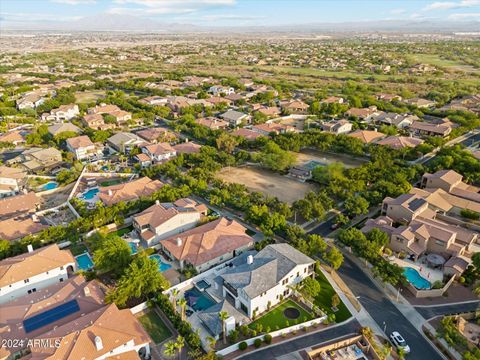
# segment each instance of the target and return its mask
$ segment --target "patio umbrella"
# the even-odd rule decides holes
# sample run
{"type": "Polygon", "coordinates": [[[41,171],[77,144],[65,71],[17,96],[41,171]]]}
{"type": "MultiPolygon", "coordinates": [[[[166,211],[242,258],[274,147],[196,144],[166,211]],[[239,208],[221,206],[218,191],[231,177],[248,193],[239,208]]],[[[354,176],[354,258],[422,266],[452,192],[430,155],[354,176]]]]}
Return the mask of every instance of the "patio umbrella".
{"type": "Polygon", "coordinates": [[[427,259],[428,263],[434,266],[440,266],[444,264],[446,260],[440,255],[438,254],[432,254],[434,253],[427,255],[427,259]]]}

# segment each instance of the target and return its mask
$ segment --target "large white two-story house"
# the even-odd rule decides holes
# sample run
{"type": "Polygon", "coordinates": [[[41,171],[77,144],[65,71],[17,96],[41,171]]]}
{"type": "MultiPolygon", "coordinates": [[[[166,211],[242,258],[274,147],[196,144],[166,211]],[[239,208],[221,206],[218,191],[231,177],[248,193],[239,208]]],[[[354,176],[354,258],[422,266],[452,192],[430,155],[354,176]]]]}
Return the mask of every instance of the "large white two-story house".
{"type": "Polygon", "coordinates": [[[161,143],[153,144],[142,147],[142,153],[147,155],[153,162],[161,162],[165,160],[171,159],[177,155],[176,150],[168,143],[165,142],[161,143]]]}
{"type": "Polygon", "coordinates": [[[315,261],[288,244],[274,244],[267,246],[255,255],[248,256],[246,263],[234,267],[221,275],[223,282],[223,296],[249,317],[253,317],[268,310],[272,306],[276,305],[291,294],[291,286],[299,283],[307,277],[313,277],[315,261]]]}
{"type": "Polygon", "coordinates": [[[89,137],[85,135],[80,136],[67,139],[66,142],[67,149],[74,154],[77,160],[84,160],[93,158],[97,158],[101,157],[101,151],[96,148],[95,144],[91,141],[89,137]]]}
{"type": "Polygon", "coordinates": [[[69,250],[60,250],[58,246],[55,244],[35,250],[29,245],[29,253],[23,254],[0,261],[0,304],[7,302],[57,283],[65,281],[76,269],[76,265],[75,260],[69,250]]]}
{"type": "Polygon", "coordinates": [[[198,225],[202,216],[207,214],[208,208],[203,204],[199,204],[193,200],[188,198],[178,200],[173,203],[162,203],[158,202],[153,205],[142,212],[134,216],[133,221],[133,225],[141,240],[149,247],[153,246],[158,244],[160,240],[191,229],[198,225]]]}

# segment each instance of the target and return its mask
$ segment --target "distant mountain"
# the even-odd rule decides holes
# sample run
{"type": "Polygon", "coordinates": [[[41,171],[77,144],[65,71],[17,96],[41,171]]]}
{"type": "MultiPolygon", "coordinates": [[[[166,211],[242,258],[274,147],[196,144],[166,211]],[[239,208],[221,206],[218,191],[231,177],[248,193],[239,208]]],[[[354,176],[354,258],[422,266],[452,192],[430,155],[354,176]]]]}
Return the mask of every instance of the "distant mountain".
{"type": "Polygon", "coordinates": [[[150,19],[129,15],[122,15],[102,13],[67,22],[57,21],[11,23],[4,17],[0,23],[0,28],[4,30],[83,31],[114,31],[137,32],[157,32],[180,33],[196,31],[205,32],[255,33],[282,32],[307,32],[340,33],[373,31],[398,32],[412,33],[417,32],[447,33],[454,32],[480,32],[480,21],[450,21],[428,20],[389,20],[346,22],[315,23],[288,25],[264,26],[216,26],[206,23],[202,25],[163,23],[150,19]]]}

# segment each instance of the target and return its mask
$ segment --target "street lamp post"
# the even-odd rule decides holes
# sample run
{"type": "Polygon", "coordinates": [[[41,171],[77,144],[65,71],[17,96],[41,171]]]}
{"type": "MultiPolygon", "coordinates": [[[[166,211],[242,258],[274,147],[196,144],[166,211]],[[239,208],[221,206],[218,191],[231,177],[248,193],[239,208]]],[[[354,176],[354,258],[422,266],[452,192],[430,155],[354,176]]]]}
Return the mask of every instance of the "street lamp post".
{"type": "Polygon", "coordinates": [[[386,328],[387,326],[385,320],[383,323],[384,327],[383,330],[386,335],[386,328]]]}
{"type": "Polygon", "coordinates": [[[400,301],[399,300],[399,295],[402,290],[403,292],[403,289],[397,288],[397,291],[396,302],[400,301]]]}

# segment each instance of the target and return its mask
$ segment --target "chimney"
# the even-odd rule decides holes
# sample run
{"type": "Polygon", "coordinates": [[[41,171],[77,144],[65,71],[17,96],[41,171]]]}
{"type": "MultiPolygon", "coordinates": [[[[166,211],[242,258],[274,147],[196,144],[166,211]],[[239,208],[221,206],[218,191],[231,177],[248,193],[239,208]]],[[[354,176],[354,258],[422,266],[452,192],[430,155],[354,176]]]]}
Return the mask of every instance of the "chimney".
{"type": "Polygon", "coordinates": [[[90,290],[87,286],[85,287],[84,288],[84,295],[86,296],[90,296],[90,290]]]}
{"type": "Polygon", "coordinates": [[[94,338],[95,344],[97,351],[99,351],[103,349],[103,345],[102,340],[100,336],[95,336],[95,340],[94,338]]]}
{"type": "Polygon", "coordinates": [[[160,205],[160,201],[158,200],[156,200],[155,203],[156,205],[160,205]]]}
{"type": "Polygon", "coordinates": [[[29,253],[33,252],[33,247],[30,243],[27,247],[29,253]]]}
{"type": "Polygon", "coordinates": [[[248,255],[247,258],[247,264],[249,265],[253,264],[254,258],[253,260],[253,255],[248,255]]]}
{"type": "Polygon", "coordinates": [[[113,194],[112,190],[108,190],[108,196],[112,196],[113,194]]]}
{"type": "Polygon", "coordinates": [[[32,215],[31,217],[33,222],[39,222],[39,219],[37,215],[36,214],[32,214],[32,215]]]}
{"type": "Polygon", "coordinates": [[[185,138],[185,143],[188,143],[189,141],[189,139],[187,138],[185,138]]]}
{"type": "Polygon", "coordinates": [[[181,238],[177,238],[176,241],[176,245],[178,246],[182,246],[182,239],[181,238]]]}

